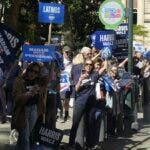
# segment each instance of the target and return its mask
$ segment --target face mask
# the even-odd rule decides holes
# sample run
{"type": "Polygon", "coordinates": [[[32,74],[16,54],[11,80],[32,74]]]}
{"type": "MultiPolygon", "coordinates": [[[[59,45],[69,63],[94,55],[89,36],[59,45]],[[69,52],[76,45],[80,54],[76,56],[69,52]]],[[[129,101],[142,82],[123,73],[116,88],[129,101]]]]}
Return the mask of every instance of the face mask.
{"type": "Polygon", "coordinates": [[[140,61],[136,64],[136,68],[137,66],[140,70],[143,66],[143,63],[140,61]]]}

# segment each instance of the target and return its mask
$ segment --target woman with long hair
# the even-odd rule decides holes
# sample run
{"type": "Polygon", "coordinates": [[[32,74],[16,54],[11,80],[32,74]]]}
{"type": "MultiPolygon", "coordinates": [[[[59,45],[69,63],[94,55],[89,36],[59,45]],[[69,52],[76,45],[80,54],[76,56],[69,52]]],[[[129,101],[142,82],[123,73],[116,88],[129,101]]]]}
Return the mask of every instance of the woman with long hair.
{"type": "Polygon", "coordinates": [[[45,111],[46,99],[46,87],[43,83],[44,80],[40,78],[40,72],[41,68],[39,64],[37,63],[31,63],[22,75],[16,78],[13,88],[14,108],[12,116],[12,120],[11,124],[12,128],[17,130],[19,134],[18,139],[16,146],[16,150],[30,150],[30,142],[29,140],[30,134],[37,120],[37,118],[44,116],[45,111]]]}

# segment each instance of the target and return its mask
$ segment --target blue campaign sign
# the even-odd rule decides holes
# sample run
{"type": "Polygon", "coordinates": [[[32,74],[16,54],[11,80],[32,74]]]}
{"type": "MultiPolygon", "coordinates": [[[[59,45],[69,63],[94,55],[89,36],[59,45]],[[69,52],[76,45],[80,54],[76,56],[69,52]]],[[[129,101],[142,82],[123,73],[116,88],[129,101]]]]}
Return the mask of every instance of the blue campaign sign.
{"type": "Polygon", "coordinates": [[[49,23],[62,24],[64,23],[64,5],[60,4],[52,3],[43,3],[39,2],[39,17],[38,15],[39,22],[45,23],[49,23]]]}
{"type": "Polygon", "coordinates": [[[23,45],[23,61],[27,61],[38,62],[47,62],[52,61],[56,59],[55,56],[55,46],[51,45],[47,46],[39,45],[23,45]]]}
{"type": "Polygon", "coordinates": [[[115,31],[109,30],[106,30],[102,31],[95,31],[91,36],[91,38],[93,46],[99,49],[104,49],[102,48],[109,47],[110,49],[114,49],[113,48],[115,45],[116,36],[115,31]]]}

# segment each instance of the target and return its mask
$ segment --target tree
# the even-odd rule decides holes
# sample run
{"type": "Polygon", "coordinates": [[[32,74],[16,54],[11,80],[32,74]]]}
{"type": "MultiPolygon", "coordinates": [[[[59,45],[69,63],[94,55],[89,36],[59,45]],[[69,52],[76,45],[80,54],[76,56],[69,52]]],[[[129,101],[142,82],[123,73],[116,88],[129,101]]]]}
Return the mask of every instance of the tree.
{"type": "Polygon", "coordinates": [[[139,25],[134,25],[133,28],[133,34],[137,36],[147,37],[148,35],[148,30],[147,32],[146,27],[139,25]]]}
{"type": "Polygon", "coordinates": [[[139,41],[144,42],[144,38],[147,37],[148,37],[149,32],[148,31],[146,28],[146,27],[139,25],[135,25],[133,26],[133,30],[134,40],[135,40],[139,41]]]}
{"type": "Polygon", "coordinates": [[[73,35],[74,41],[75,46],[78,41],[79,41],[82,43],[87,43],[87,41],[89,37],[89,35],[93,33],[94,31],[99,30],[103,28],[103,26],[99,20],[98,16],[98,12],[97,14],[100,5],[100,1],[92,0],[63,0],[63,4],[65,4],[65,23],[63,27],[63,31],[64,33],[68,30],[70,30],[70,33],[73,35]]]}
{"type": "MultiPolygon", "coordinates": [[[[101,1],[97,0],[40,0],[42,2],[53,2],[60,3],[60,2],[65,5],[65,21],[63,25],[53,25],[52,29],[52,33],[57,34],[61,30],[64,37],[69,37],[69,39],[73,45],[74,46],[78,44],[76,43],[87,43],[90,33],[91,35],[94,31],[99,30],[103,28],[103,26],[99,20],[98,15],[98,11],[101,1]],[[69,33],[70,35],[67,34],[69,33]]],[[[33,40],[32,41],[32,43],[36,43],[40,41],[40,35],[39,35],[44,29],[44,31],[48,31],[48,24],[44,24],[38,23],[38,4],[39,0],[6,0],[9,2],[11,7],[7,8],[7,10],[5,14],[6,16],[6,23],[8,23],[13,28],[20,33],[27,39],[33,40]],[[23,12],[23,14],[20,13],[23,12]]]]}

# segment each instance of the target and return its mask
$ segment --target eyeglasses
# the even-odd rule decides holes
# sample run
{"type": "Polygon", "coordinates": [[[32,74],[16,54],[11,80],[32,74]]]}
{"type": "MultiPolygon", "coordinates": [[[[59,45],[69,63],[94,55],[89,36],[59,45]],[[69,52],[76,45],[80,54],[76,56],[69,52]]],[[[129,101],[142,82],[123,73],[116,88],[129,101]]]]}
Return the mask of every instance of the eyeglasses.
{"type": "Polygon", "coordinates": [[[93,66],[93,64],[91,63],[87,63],[84,65],[89,66],[93,66]]]}
{"type": "Polygon", "coordinates": [[[40,72],[38,70],[32,69],[29,71],[32,73],[38,74],[40,72]]]}

